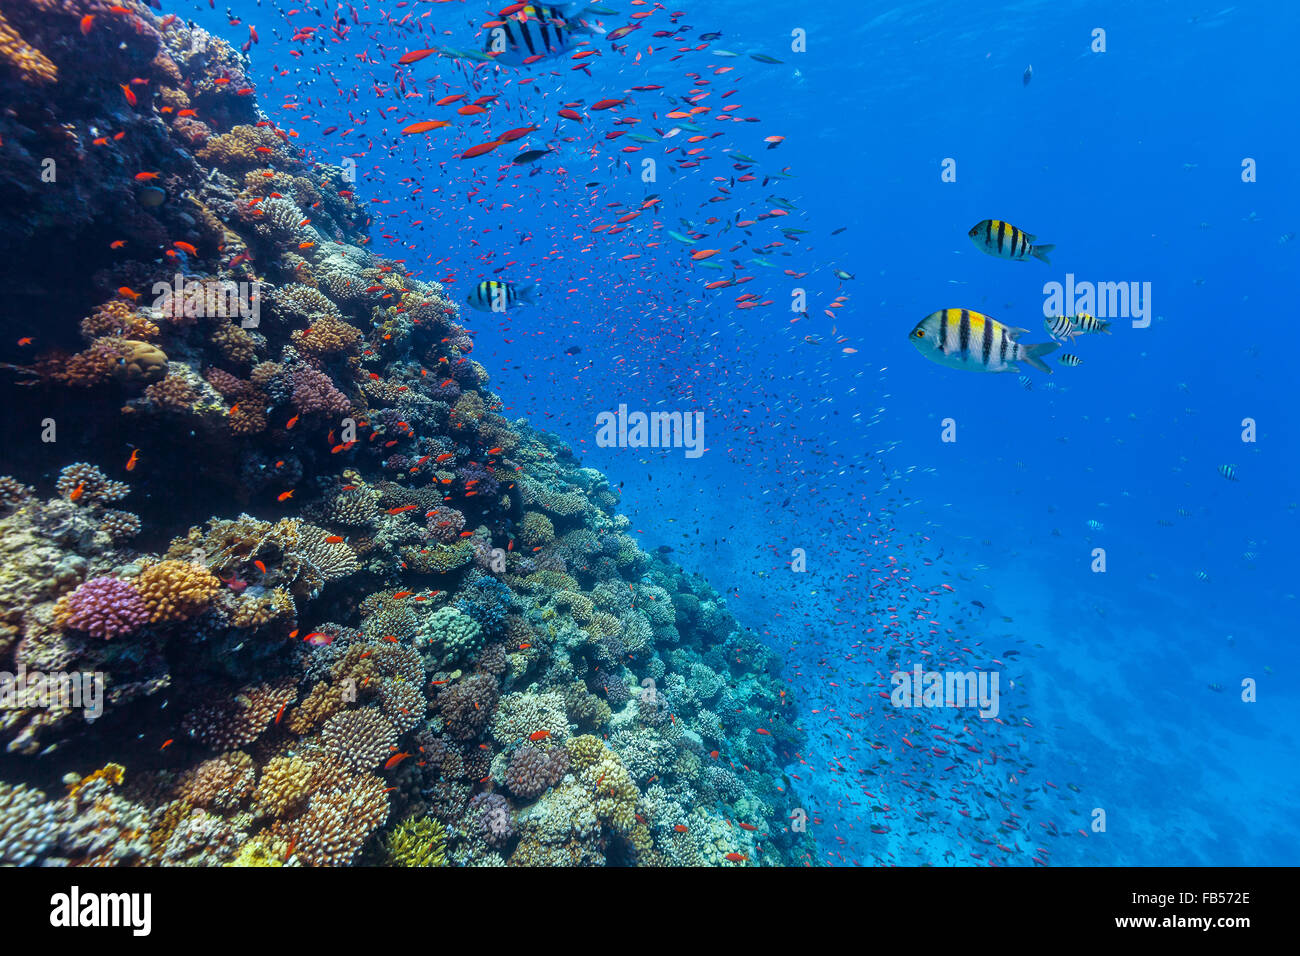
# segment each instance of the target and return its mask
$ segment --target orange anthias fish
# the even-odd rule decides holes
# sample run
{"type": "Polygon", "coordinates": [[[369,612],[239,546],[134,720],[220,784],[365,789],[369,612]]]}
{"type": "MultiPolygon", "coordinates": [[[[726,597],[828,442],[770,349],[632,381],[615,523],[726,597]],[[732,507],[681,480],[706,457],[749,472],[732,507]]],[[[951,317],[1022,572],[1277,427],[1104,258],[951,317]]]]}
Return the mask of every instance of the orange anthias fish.
{"type": "Polygon", "coordinates": [[[536,742],[546,739],[551,735],[549,730],[538,730],[529,735],[529,741],[536,742]]]}
{"type": "Polygon", "coordinates": [[[128,472],[133,471],[138,461],[138,450],[133,450],[130,456],[125,464],[125,468],[128,472]]]}
{"type": "Polygon", "coordinates": [[[416,134],[447,127],[452,125],[450,121],[442,120],[429,120],[412,124],[401,130],[402,135],[409,135],[416,134]]]}
{"type": "Polygon", "coordinates": [[[293,497],[294,490],[291,489],[278,495],[277,500],[283,502],[293,497]]]}
{"type": "Polygon", "coordinates": [[[399,599],[404,598],[411,595],[414,592],[408,591],[398,591],[391,596],[395,599],[399,599]]]}
{"type": "Polygon", "coordinates": [[[726,853],[724,857],[727,861],[735,862],[745,862],[748,858],[740,853],[734,852],[726,853]]]}
{"type": "Polygon", "coordinates": [[[408,64],[417,62],[437,52],[436,49],[423,49],[408,52],[399,57],[397,62],[400,64],[408,64]]]}
{"type": "Polygon", "coordinates": [[[403,760],[411,756],[411,754],[407,752],[401,752],[394,755],[387,760],[384,765],[384,769],[390,769],[398,765],[403,760]]]}
{"type": "Polygon", "coordinates": [[[489,143],[479,144],[471,147],[458,157],[461,159],[472,159],[483,155],[497,148],[501,144],[501,140],[497,140],[489,143]]]}
{"type": "Polygon", "coordinates": [[[689,828],[686,825],[678,824],[674,826],[674,831],[681,833],[685,833],[689,832],[689,828]]]}
{"type": "Polygon", "coordinates": [[[77,485],[69,494],[69,501],[75,502],[81,498],[84,493],[84,482],[77,485]]]}

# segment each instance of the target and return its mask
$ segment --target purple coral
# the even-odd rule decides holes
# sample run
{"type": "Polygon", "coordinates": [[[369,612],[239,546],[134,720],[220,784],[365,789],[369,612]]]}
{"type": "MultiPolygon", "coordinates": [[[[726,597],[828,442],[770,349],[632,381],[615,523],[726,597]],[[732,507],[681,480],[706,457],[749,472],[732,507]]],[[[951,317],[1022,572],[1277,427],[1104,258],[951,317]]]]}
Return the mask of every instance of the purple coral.
{"type": "Polygon", "coordinates": [[[294,369],[292,375],[293,386],[292,401],[301,413],[325,412],[342,414],[350,410],[350,403],[346,396],[336,388],[332,380],[326,373],[307,366],[301,366],[294,369]]]}
{"type": "Polygon", "coordinates": [[[457,470],[457,474],[465,487],[472,489],[480,496],[494,496],[498,493],[500,486],[493,473],[484,466],[474,463],[469,463],[457,470]]]}
{"type": "Polygon", "coordinates": [[[476,795],[468,803],[467,811],[472,822],[476,822],[480,834],[488,845],[495,848],[502,848],[513,838],[515,831],[508,801],[498,793],[485,792],[476,795]]]}
{"type": "Polygon", "coordinates": [[[558,784],[569,768],[568,752],[561,747],[547,752],[526,743],[514,752],[506,769],[505,778],[506,786],[517,796],[524,799],[531,799],[539,796],[549,788],[558,784]]]}
{"type": "Polygon", "coordinates": [[[88,580],[77,588],[66,600],[68,626],[105,640],[134,631],[149,621],[149,612],[139,593],[130,583],[111,576],[102,576],[88,580]]]}

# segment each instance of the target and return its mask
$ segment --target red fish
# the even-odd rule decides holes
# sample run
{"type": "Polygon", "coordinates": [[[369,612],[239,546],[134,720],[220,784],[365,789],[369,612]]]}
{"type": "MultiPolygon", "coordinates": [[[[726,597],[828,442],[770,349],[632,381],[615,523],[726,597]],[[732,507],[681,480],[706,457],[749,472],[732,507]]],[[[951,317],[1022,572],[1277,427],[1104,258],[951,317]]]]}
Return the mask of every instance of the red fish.
{"type": "Polygon", "coordinates": [[[429,120],[411,124],[400,131],[404,135],[410,135],[429,131],[453,125],[449,121],[443,120],[429,120]]]}

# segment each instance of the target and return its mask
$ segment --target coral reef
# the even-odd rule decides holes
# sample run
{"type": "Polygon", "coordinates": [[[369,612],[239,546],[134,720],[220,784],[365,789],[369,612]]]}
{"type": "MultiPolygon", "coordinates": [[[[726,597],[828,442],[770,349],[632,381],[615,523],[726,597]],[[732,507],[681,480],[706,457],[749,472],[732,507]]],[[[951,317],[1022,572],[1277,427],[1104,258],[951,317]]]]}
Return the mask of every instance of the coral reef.
{"type": "Polygon", "coordinates": [[[635,542],[611,485],[555,437],[505,417],[446,289],[368,251],[363,206],[340,168],[313,163],[257,104],[241,53],[195,26],[126,0],[129,16],[102,16],[83,35],[73,5],[29,0],[7,4],[0,20],[0,86],[16,107],[0,119],[7,202],[0,242],[5,276],[58,242],[80,248],[111,228],[127,249],[41,304],[66,326],[62,340],[17,369],[49,404],[118,420],[131,450],[83,436],[57,463],[0,476],[0,672],[101,676],[104,719],[83,720],[84,701],[61,693],[0,708],[0,744],[39,773],[65,759],[67,793],[0,781],[0,864],[314,866],[385,862],[395,866],[721,864],[729,852],[767,866],[802,862],[811,842],[786,826],[796,797],[781,769],[802,745],[776,655],[740,628],[715,590],[635,542]],[[41,156],[69,164],[83,185],[79,200],[29,186],[41,156]],[[241,324],[230,289],[257,287],[260,323],[241,324]],[[91,128],[127,131],[112,159],[90,146],[91,128]],[[25,89],[61,89],[46,118],[22,104],[25,89]],[[100,770],[76,764],[90,748],[124,761],[100,770]],[[121,107],[121,77],[140,77],[132,108],[121,107]],[[185,271],[151,251],[185,247],[185,271]],[[152,766],[131,767],[141,744],[157,754],[152,766]],[[131,719],[147,703],[154,723],[143,730],[131,719]],[[140,292],[161,283],[172,291],[150,303],[140,292]]]}

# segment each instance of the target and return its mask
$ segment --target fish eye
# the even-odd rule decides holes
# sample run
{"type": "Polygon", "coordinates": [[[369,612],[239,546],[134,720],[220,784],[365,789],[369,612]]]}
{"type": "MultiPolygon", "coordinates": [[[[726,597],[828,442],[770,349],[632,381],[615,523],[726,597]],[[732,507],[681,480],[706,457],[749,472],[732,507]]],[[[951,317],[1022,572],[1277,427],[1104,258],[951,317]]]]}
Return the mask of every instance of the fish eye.
{"type": "Polygon", "coordinates": [[[921,328],[917,328],[913,333],[914,337],[919,339],[925,337],[925,330],[921,328]]]}

